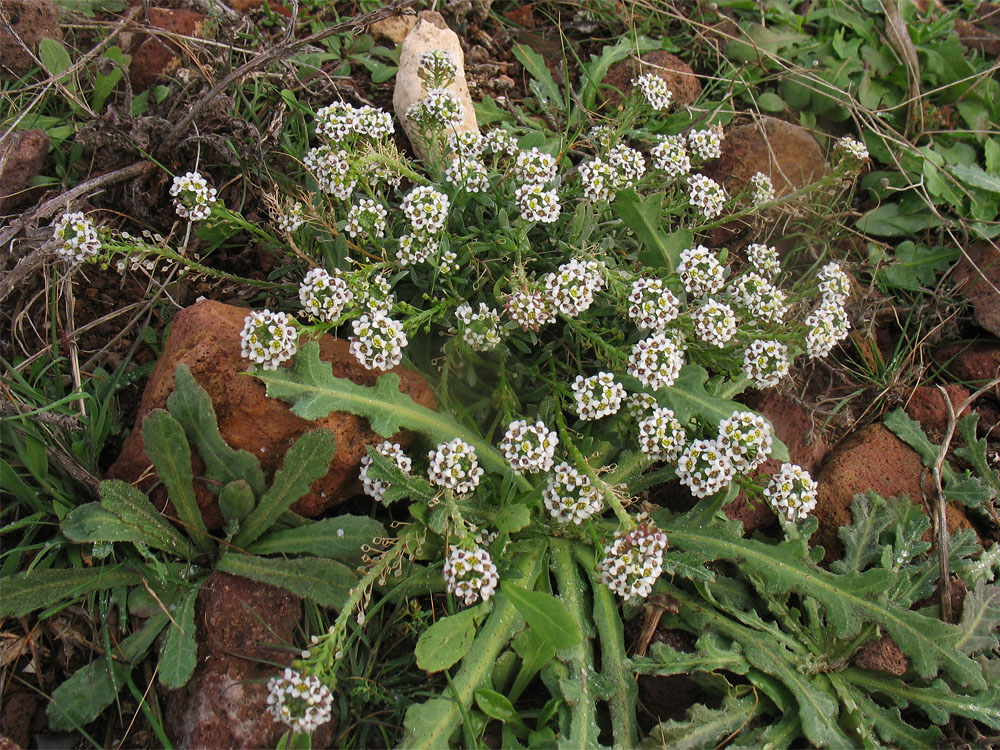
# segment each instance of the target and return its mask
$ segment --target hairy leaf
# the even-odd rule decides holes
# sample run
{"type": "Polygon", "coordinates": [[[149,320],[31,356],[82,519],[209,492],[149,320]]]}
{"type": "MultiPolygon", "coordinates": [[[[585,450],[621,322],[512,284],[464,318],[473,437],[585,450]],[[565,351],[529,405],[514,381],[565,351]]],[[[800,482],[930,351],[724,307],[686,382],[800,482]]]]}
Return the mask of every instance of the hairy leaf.
{"type": "Polygon", "coordinates": [[[742,653],[738,643],[725,640],[713,633],[706,633],[697,640],[695,652],[689,653],[678,651],[663,643],[653,643],[650,656],[633,659],[633,665],[637,673],[663,676],[724,670],[738,674],[746,674],[750,667],[742,653]]]}
{"type": "Polygon", "coordinates": [[[222,556],[217,565],[218,570],[287,589],[297,595],[314,601],[322,606],[338,608],[343,606],[351,589],[357,582],[357,575],[344,564],[325,558],[278,559],[231,553],[222,556]]]}
{"type": "Polygon", "coordinates": [[[437,672],[449,668],[463,658],[471,645],[476,634],[476,624],[484,614],[481,606],[463,611],[440,619],[422,633],[417,643],[414,653],[418,667],[429,672],[437,672]]]}
{"type": "Polygon", "coordinates": [[[653,268],[665,268],[673,272],[679,263],[681,253],[693,243],[693,236],[690,230],[679,230],[669,235],[663,230],[661,217],[664,194],[659,192],[641,199],[633,189],[618,191],[611,205],[612,211],[632,230],[642,243],[643,249],[639,254],[640,261],[647,266],[653,268]]]}
{"type": "Polygon", "coordinates": [[[287,452],[281,468],[276,472],[271,486],[260,498],[256,506],[242,522],[232,542],[235,547],[245,547],[254,542],[272,526],[278,518],[308,491],[312,483],[327,473],[336,449],[336,444],[331,431],[326,429],[316,429],[303,434],[287,452]]]}
{"type": "Polygon", "coordinates": [[[386,537],[385,528],[378,522],[366,516],[345,515],[313,522],[303,526],[269,533],[249,547],[248,552],[260,555],[266,554],[313,555],[344,560],[360,560],[365,545],[372,545],[374,539],[386,537]]]}
{"type": "Polygon", "coordinates": [[[856,692],[851,696],[863,714],[867,716],[884,742],[893,744],[898,747],[911,748],[936,747],[942,736],[941,732],[935,725],[920,729],[903,720],[898,707],[883,707],[861,692],[856,692]]]}
{"type": "Polygon", "coordinates": [[[727,696],[718,709],[711,709],[701,704],[695,704],[687,711],[685,719],[678,721],[673,720],[662,722],[653,728],[645,739],[640,743],[640,748],[661,748],[673,750],[700,750],[717,746],[752,717],[756,706],[753,696],[746,696],[738,698],[727,696]]]}
{"type": "Polygon", "coordinates": [[[0,598],[0,619],[8,617],[21,617],[34,611],[48,607],[64,600],[76,598],[95,591],[137,585],[143,580],[137,571],[119,565],[88,568],[68,568],[31,571],[10,576],[4,581],[3,594],[0,598]]]}
{"type": "Polygon", "coordinates": [[[990,652],[1000,647],[1000,640],[997,629],[1000,624],[1000,586],[990,585],[980,580],[974,589],[968,592],[964,600],[962,616],[959,626],[962,634],[956,645],[965,653],[971,655],[982,652],[990,652]]]}
{"type": "Polygon", "coordinates": [[[258,459],[247,451],[233,449],[222,439],[211,400],[207,393],[196,381],[186,365],[180,363],[175,372],[175,389],[167,401],[169,413],[181,424],[205,465],[206,476],[224,484],[242,479],[247,481],[258,496],[265,491],[265,481],[258,459]]]}
{"type": "Polygon", "coordinates": [[[995,495],[1000,493],[1000,472],[991,466],[987,456],[987,440],[977,438],[976,427],[979,415],[974,412],[958,421],[958,429],[963,438],[965,445],[956,449],[955,454],[959,457],[969,462],[973,467],[976,475],[993,489],[995,495]]]}
{"type": "Polygon", "coordinates": [[[367,473],[370,478],[382,482],[385,486],[381,503],[388,505],[401,499],[408,499],[421,502],[428,503],[434,500],[439,492],[425,479],[402,471],[393,459],[384,456],[376,450],[373,446],[369,446],[366,451],[371,462],[368,467],[367,473]]]}
{"type": "Polygon", "coordinates": [[[549,641],[558,649],[570,648],[582,642],[582,635],[578,621],[571,617],[564,603],[554,596],[544,592],[527,590],[508,581],[501,581],[501,588],[527,622],[538,632],[541,637],[549,641]]]}
{"type": "Polygon", "coordinates": [[[844,546],[844,555],[842,559],[833,562],[830,567],[834,572],[845,574],[862,572],[881,558],[883,546],[880,542],[880,536],[890,525],[894,519],[893,514],[881,497],[870,490],[867,494],[859,494],[855,496],[851,508],[853,524],[841,526],[838,530],[838,535],[844,546]]]}
{"type": "Polygon", "coordinates": [[[195,627],[195,605],[204,579],[197,584],[188,586],[176,609],[170,613],[173,619],[167,630],[166,636],[161,646],[159,660],[159,678],[162,685],[168,689],[176,689],[185,685],[193,673],[197,663],[197,647],[195,627]]]}

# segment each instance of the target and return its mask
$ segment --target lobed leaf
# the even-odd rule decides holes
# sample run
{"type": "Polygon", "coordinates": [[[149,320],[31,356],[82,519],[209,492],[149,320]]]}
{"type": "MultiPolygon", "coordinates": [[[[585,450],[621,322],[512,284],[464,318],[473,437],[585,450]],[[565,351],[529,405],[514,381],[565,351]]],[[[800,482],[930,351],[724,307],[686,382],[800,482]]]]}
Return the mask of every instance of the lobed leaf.
{"type": "Polygon", "coordinates": [[[650,749],[657,748],[669,748],[673,750],[700,750],[717,746],[750,720],[756,708],[756,702],[752,696],[734,697],[728,695],[718,709],[711,709],[702,704],[695,704],[688,709],[684,719],[679,721],[671,720],[659,723],[640,744],[640,748],[650,749]]]}
{"type": "Polygon", "coordinates": [[[959,624],[961,635],[955,646],[967,654],[988,653],[1000,648],[1000,639],[996,630],[1000,624],[1000,586],[987,584],[981,579],[975,587],[966,594],[963,604],[962,618],[959,624]]]}
{"type": "Polygon", "coordinates": [[[529,624],[544,639],[549,641],[557,649],[571,648],[581,643],[583,637],[578,621],[571,616],[565,604],[553,595],[540,591],[527,590],[508,581],[501,581],[501,589],[529,624]]]}

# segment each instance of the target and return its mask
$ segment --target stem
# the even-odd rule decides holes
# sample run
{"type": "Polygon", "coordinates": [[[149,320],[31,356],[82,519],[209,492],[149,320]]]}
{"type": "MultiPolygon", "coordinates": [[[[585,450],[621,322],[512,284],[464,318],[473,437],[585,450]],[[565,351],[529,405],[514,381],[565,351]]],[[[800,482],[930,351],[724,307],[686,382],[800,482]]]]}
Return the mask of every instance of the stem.
{"type": "Polygon", "coordinates": [[[152,246],[122,245],[110,245],[111,250],[121,252],[131,252],[168,259],[176,263],[199,273],[240,283],[246,285],[269,289],[289,289],[290,285],[241,277],[230,273],[211,268],[181,255],[172,249],[152,246]]]}

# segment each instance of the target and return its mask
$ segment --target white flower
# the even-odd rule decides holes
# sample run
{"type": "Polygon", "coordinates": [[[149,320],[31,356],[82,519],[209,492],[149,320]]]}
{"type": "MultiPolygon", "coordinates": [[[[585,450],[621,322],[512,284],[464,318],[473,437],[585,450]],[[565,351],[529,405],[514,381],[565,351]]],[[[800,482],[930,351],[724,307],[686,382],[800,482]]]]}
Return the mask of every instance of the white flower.
{"type": "Polygon", "coordinates": [[[391,113],[366,105],[356,110],[355,130],[358,134],[367,136],[372,139],[377,140],[387,137],[395,131],[391,113]]]}
{"type": "Polygon", "coordinates": [[[781,268],[780,258],[775,247],[762,244],[754,243],[747,246],[746,252],[748,257],[756,272],[760,274],[765,279],[773,282],[774,277],[780,272],[781,268]]]}
{"type": "Polygon", "coordinates": [[[616,175],[614,168],[599,158],[595,158],[580,165],[579,170],[585,198],[592,201],[609,201],[613,194],[613,187],[616,175]]]}
{"type": "Polygon", "coordinates": [[[480,600],[486,601],[495,593],[499,580],[498,571],[488,551],[477,546],[470,550],[459,546],[451,548],[445,561],[443,570],[447,591],[454,594],[469,607],[480,600]]]}
{"type": "Polygon", "coordinates": [[[751,318],[777,324],[782,324],[787,313],[786,296],[784,292],[773,285],[758,273],[750,272],[739,277],[728,287],[727,292],[735,303],[749,312],[751,318]]]}
{"type": "Polygon", "coordinates": [[[474,448],[459,438],[455,438],[449,442],[439,444],[436,449],[429,452],[429,479],[435,484],[461,494],[474,490],[479,484],[484,471],[480,466],[474,448]]]}
{"type": "Polygon", "coordinates": [[[783,463],[778,474],[773,476],[764,491],[764,495],[776,512],[782,513],[789,522],[804,520],[817,505],[817,485],[808,472],[795,464],[783,463]]]}
{"type": "Polygon", "coordinates": [[[845,159],[850,159],[862,162],[867,161],[870,155],[865,145],[857,140],[847,136],[844,136],[838,140],[834,151],[840,152],[845,159]]]}
{"type": "Polygon", "coordinates": [[[661,137],[658,143],[652,148],[650,153],[653,158],[656,168],[665,172],[668,177],[676,178],[689,174],[691,170],[690,158],[683,135],[670,135],[661,137]]]}
{"type": "Polygon", "coordinates": [[[284,312],[273,313],[266,309],[260,312],[254,312],[247,316],[241,334],[241,355],[253,362],[261,364],[265,370],[274,370],[282,363],[293,357],[297,350],[298,330],[294,320],[284,312]]]}
{"type": "Polygon", "coordinates": [[[664,284],[661,279],[638,278],[633,282],[628,300],[629,304],[628,314],[640,329],[658,331],[663,330],[680,315],[679,300],[664,284]]]}
{"type": "Polygon", "coordinates": [[[518,187],[515,192],[515,197],[523,219],[527,221],[535,221],[548,224],[555,222],[560,214],[560,207],[558,195],[555,190],[545,190],[541,183],[527,183],[518,187]]]}
{"type": "Polygon", "coordinates": [[[735,475],[735,469],[727,451],[714,440],[696,439],[684,449],[677,463],[677,476],[680,482],[689,488],[693,495],[703,498],[714,494],[728,487],[735,475]]]}
{"type": "Polygon", "coordinates": [[[453,273],[457,270],[457,255],[454,251],[446,250],[440,253],[438,260],[438,269],[441,274],[447,275],[453,273]]]}
{"type": "Polygon", "coordinates": [[[402,360],[403,348],[407,345],[408,340],[401,323],[390,318],[382,312],[375,311],[364,315],[352,322],[354,334],[350,341],[349,352],[368,370],[387,370],[398,365],[402,360]]]}
{"type": "Polygon", "coordinates": [[[636,598],[647,598],[651,592],[653,585],[662,573],[663,555],[667,546],[667,536],[650,523],[643,523],[628,532],[616,531],[613,540],[604,550],[604,555],[599,565],[601,581],[613,592],[627,601],[636,598]]]}
{"type": "Polygon", "coordinates": [[[553,463],[555,450],[559,442],[556,433],[548,428],[543,421],[538,421],[533,425],[529,425],[526,420],[517,420],[510,423],[504,437],[499,447],[516,474],[550,471],[553,463]]]}
{"type": "Polygon", "coordinates": [[[316,113],[317,133],[331,143],[338,144],[356,132],[358,112],[352,105],[344,102],[334,102],[329,105],[321,108],[316,113]]]}
{"type": "Polygon", "coordinates": [[[304,156],[303,163],[316,179],[320,190],[342,200],[347,200],[351,197],[358,181],[356,170],[351,163],[349,153],[344,150],[333,151],[329,145],[323,145],[312,149],[304,156]]]}
{"type": "Polygon", "coordinates": [[[80,263],[98,254],[102,246],[95,226],[92,221],[81,212],[64,213],[54,225],[53,238],[61,243],[56,248],[56,253],[70,263],[80,263]]]}
{"type": "Polygon", "coordinates": [[[653,409],[652,413],[639,423],[639,437],[640,449],[653,460],[675,462],[678,458],[686,443],[686,435],[680,423],[675,417],[674,413],[671,409],[658,407],[653,409]]]}
{"type": "Polygon", "coordinates": [[[448,139],[448,146],[458,158],[479,160],[484,151],[485,144],[483,136],[476,130],[470,131],[454,132],[449,134],[448,139]]]}
{"type": "Polygon", "coordinates": [[[280,676],[272,677],[267,684],[268,692],[267,703],[269,712],[278,720],[289,726],[294,733],[310,734],[331,719],[333,696],[330,690],[314,675],[304,675],[287,667],[280,676]]]}
{"type": "Polygon", "coordinates": [[[313,268],[307,274],[299,288],[299,299],[305,310],[312,318],[324,322],[333,322],[341,315],[347,305],[352,301],[354,296],[346,283],[341,277],[339,273],[332,275],[322,268],[313,268]]]}
{"type": "Polygon", "coordinates": [[[769,176],[763,173],[758,171],[750,178],[750,183],[753,190],[751,198],[752,203],[756,206],[772,201],[775,197],[775,189],[769,176]]]}
{"type": "Polygon", "coordinates": [[[617,191],[632,187],[644,176],[646,169],[644,159],[640,152],[625,145],[619,145],[610,150],[607,156],[607,163],[612,169],[612,185],[617,191]]]}
{"type": "Polygon", "coordinates": [[[404,213],[411,223],[415,234],[436,234],[444,228],[450,205],[450,201],[446,195],[429,186],[418,186],[411,190],[403,199],[402,206],[404,213]]]}
{"type": "Polygon", "coordinates": [[[693,248],[689,248],[682,251],[677,271],[686,292],[690,295],[697,297],[714,294],[723,288],[725,282],[724,277],[725,270],[719,261],[717,255],[703,245],[699,245],[693,248]]]}
{"type": "Polygon", "coordinates": [[[825,300],[806,318],[805,323],[808,329],[806,337],[806,347],[810,358],[816,358],[828,356],[835,345],[847,337],[850,327],[850,322],[842,305],[830,300],[825,300]]]}
{"type": "Polygon", "coordinates": [[[399,251],[397,255],[397,260],[401,266],[414,265],[424,262],[432,254],[437,251],[438,243],[432,236],[421,234],[405,234],[399,238],[399,251]]]}
{"type": "Polygon", "coordinates": [[[187,172],[186,174],[174,177],[169,193],[173,196],[176,213],[181,217],[194,221],[200,221],[208,218],[211,213],[211,204],[216,201],[217,193],[216,189],[210,186],[202,175],[196,172],[187,172]]]}
{"type": "Polygon", "coordinates": [[[514,173],[521,182],[526,184],[543,186],[554,179],[557,174],[557,167],[556,160],[553,156],[540,151],[536,146],[528,151],[521,151],[518,155],[514,167],[514,173]]]}
{"type": "Polygon", "coordinates": [[[688,133],[688,143],[691,150],[701,159],[706,161],[717,158],[721,156],[721,152],[722,132],[720,127],[705,129],[693,130],[688,133]]]}
{"type": "Polygon", "coordinates": [[[635,420],[639,421],[646,417],[650,412],[659,406],[654,396],[648,393],[641,392],[628,395],[626,401],[626,405],[629,415],[635,420]]]}
{"type": "Polygon", "coordinates": [[[748,473],[766,461],[771,452],[773,441],[771,427],[765,418],[750,411],[737,411],[720,423],[718,442],[721,447],[727,451],[737,473],[748,473]]]}
{"type": "Polygon", "coordinates": [[[486,351],[494,348],[501,342],[500,320],[497,312],[484,303],[479,303],[479,309],[475,312],[469,303],[463,303],[456,310],[456,316],[461,324],[460,329],[464,342],[477,351],[486,351]]]}
{"type": "Polygon", "coordinates": [[[603,264],[592,260],[584,261],[573,259],[558,267],[556,272],[547,274],[545,278],[545,286],[552,304],[564,315],[573,318],[586,311],[594,301],[595,294],[604,287],[603,264]]]}
{"type": "MultiPolygon", "coordinates": [[[[371,478],[368,472],[373,460],[367,454],[361,457],[359,477],[363,484],[363,492],[380,503],[384,501],[385,492],[388,486],[380,480],[371,478]]],[[[374,446],[374,450],[387,459],[391,459],[404,474],[409,474],[412,468],[412,461],[403,451],[400,444],[386,440],[374,446]]]]}
{"type": "Polygon", "coordinates": [[[737,320],[733,310],[729,305],[719,302],[713,299],[709,299],[692,314],[696,335],[702,340],[709,344],[722,348],[730,341],[737,331],[737,320]]]}
{"type": "Polygon", "coordinates": [[[452,162],[446,171],[445,175],[448,182],[469,192],[480,193],[487,191],[490,185],[486,167],[481,161],[472,157],[457,156],[452,162]]]}
{"type": "Polygon", "coordinates": [[[726,199],[725,191],[719,183],[702,174],[693,174],[689,179],[689,202],[691,206],[699,210],[707,220],[718,217],[722,213],[726,199]]]}
{"type": "Polygon", "coordinates": [[[524,330],[538,331],[543,326],[554,320],[556,312],[547,295],[541,291],[533,288],[524,288],[511,293],[504,304],[510,318],[524,330]]]}
{"type": "Polygon", "coordinates": [[[659,111],[666,111],[670,106],[673,95],[664,79],[654,73],[649,73],[640,76],[632,82],[639,87],[643,95],[652,108],[659,111]]]}
{"type": "Polygon", "coordinates": [[[564,523],[573,523],[578,525],[603,509],[600,493],[593,487],[588,477],[564,461],[558,465],[548,479],[543,495],[543,501],[546,508],[555,520],[564,523]]]}
{"type": "Polygon", "coordinates": [[[298,229],[305,222],[304,207],[301,202],[295,201],[282,210],[278,212],[277,221],[277,225],[280,230],[287,233],[291,233],[298,229]]]}
{"type": "Polygon", "coordinates": [[[409,120],[430,131],[460,124],[464,116],[463,107],[455,95],[446,88],[433,88],[427,92],[424,98],[411,105],[406,112],[406,116],[409,120]]]}
{"type": "Polygon", "coordinates": [[[839,306],[844,304],[851,295],[851,283],[849,278],[838,263],[832,262],[823,266],[817,276],[820,281],[819,288],[824,301],[829,301],[839,306]]]}
{"type": "Polygon", "coordinates": [[[497,155],[503,155],[512,156],[518,153],[518,147],[516,139],[507,131],[501,128],[497,128],[486,132],[483,138],[483,146],[485,151],[497,155]]]}
{"type": "Polygon", "coordinates": [[[626,393],[624,387],[614,379],[613,373],[601,372],[589,377],[577,376],[575,381],[572,385],[576,402],[576,408],[581,419],[589,421],[598,419],[616,413],[620,408],[626,393]]]}
{"type": "Polygon", "coordinates": [[[352,206],[349,212],[345,231],[353,238],[362,238],[372,235],[379,238],[384,236],[387,225],[388,210],[382,205],[369,198],[362,198],[358,203],[352,206]]]}
{"type": "Polygon", "coordinates": [[[788,372],[790,368],[790,363],[788,359],[787,346],[778,341],[758,339],[752,342],[750,346],[745,350],[744,357],[743,371],[754,383],[755,387],[762,389],[776,386],[788,372]]]}
{"type": "Polygon", "coordinates": [[[418,60],[418,75],[433,86],[445,86],[450,84],[455,78],[457,71],[457,67],[450,53],[441,49],[432,49],[422,52],[418,60]]]}
{"type": "Polygon", "coordinates": [[[655,390],[672,385],[678,376],[685,362],[685,348],[674,336],[663,332],[658,332],[636,343],[633,347],[628,362],[627,373],[638,379],[645,387],[655,390]]]}

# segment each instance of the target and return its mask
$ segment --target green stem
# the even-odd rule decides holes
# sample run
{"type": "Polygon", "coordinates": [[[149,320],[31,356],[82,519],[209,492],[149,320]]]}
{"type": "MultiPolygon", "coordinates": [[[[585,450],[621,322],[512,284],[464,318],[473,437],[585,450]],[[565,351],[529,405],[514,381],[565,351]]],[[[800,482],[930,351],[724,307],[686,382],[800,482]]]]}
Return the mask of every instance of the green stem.
{"type": "Polygon", "coordinates": [[[131,252],[137,254],[159,257],[167,259],[196,272],[205,275],[237,282],[246,285],[269,289],[289,290],[291,286],[287,284],[251,279],[232,274],[209,267],[181,255],[172,249],[149,246],[125,245],[111,245],[110,249],[120,252],[131,252]]]}

